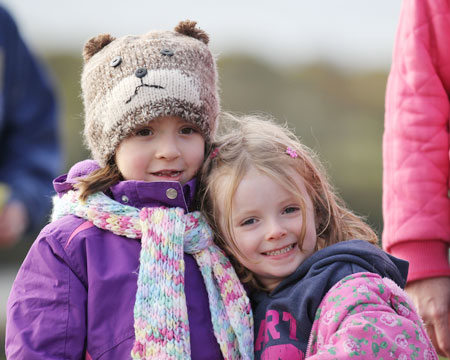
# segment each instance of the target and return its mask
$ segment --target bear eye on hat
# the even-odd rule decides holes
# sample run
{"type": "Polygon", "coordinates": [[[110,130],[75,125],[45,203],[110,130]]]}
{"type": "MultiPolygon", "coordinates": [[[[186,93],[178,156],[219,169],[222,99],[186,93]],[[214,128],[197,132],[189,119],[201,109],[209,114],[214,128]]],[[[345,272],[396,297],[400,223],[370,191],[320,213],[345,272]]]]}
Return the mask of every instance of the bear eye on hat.
{"type": "Polygon", "coordinates": [[[166,48],[164,49],[163,49],[159,52],[164,56],[168,56],[170,57],[174,55],[174,52],[171,50],[166,48]]]}
{"type": "Polygon", "coordinates": [[[110,66],[115,67],[116,67],[121,64],[122,60],[121,56],[117,56],[113,58],[110,63],[110,66]]]}

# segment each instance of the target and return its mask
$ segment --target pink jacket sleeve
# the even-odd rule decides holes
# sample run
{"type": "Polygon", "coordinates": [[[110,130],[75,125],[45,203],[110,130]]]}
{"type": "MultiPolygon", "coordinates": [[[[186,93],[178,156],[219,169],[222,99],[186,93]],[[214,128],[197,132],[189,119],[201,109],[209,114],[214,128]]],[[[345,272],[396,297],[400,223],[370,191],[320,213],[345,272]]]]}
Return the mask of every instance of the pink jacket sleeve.
{"type": "Polygon", "coordinates": [[[385,127],[383,142],[383,214],[384,218],[383,247],[389,252],[410,262],[408,281],[440,276],[450,276],[450,269],[448,259],[448,250],[450,241],[449,150],[450,39],[450,2],[446,0],[404,0],[393,54],[393,61],[388,81],[386,96],[385,127]]]}
{"type": "Polygon", "coordinates": [[[391,280],[372,273],[358,273],[344,278],[329,291],[322,301],[316,313],[316,318],[313,324],[306,356],[310,360],[362,358],[367,359],[439,359],[426,332],[423,324],[406,293],[391,280]]]}

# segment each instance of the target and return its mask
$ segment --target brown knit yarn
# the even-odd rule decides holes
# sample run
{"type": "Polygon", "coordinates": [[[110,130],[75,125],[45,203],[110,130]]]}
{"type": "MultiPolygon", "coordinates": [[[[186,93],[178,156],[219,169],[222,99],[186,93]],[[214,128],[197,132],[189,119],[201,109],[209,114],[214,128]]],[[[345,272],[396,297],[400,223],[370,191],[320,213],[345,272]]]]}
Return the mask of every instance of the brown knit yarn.
{"type": "Polygon", "coordinates": [[[86,43],[83,54],[85,62],[81,82],[85,113],[84,139],[94,158],[103,167],[113,155],[119,143],[137,127],[145,124],[158,116],[179,116],[197,126],[205,137],[206,142],[210,141],[215,131],[217,116],[219,112],[219,98],[217,92],[217,74],[215,60],[207,45],[209,40],[208,36],[203,30],[196,28],[196,23],[191,21],[179,22],[174,31],[152,31],[139,36],[125,36],[117,39],[107,34],[96,36],[86,43]]]}

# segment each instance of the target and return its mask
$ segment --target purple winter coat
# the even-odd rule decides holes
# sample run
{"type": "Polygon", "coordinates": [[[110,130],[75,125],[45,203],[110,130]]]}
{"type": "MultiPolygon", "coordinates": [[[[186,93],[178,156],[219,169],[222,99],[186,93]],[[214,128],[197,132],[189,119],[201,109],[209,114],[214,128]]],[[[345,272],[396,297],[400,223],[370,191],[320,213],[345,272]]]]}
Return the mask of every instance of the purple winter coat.
{"type": "MultiPolygon", "coordinates": [[[[82,219],[69,215],[47,225],[42,231],[32,246],[19,271],[13,285],[7,304],[6,353],[8,359],[129,359],[134,340],[133,313],[139,267],[140,240],[122,237],[96,227],[82,219]]],[[[207,294],[199,268],[191,255],[185,254],[185,289],[189,319],[192,359],[223,359],[213,332],[207,294]]],[[[182,186],[176,182],[155,182],[127,181],[121,182],[111,188],[111,195],[115,200],[138,208],[153,206],[182,207],[187,211],[192,202],[195,189],[195,179],[182,186]],[[172,200],[165,195],[168,188],[175,188],[179,196],[172,200]]],[[[92,161],[75,165],[75,170],[56,179],[53,186],[61,194],[71,188],[75,176],[92,171],[92,161]]]]}

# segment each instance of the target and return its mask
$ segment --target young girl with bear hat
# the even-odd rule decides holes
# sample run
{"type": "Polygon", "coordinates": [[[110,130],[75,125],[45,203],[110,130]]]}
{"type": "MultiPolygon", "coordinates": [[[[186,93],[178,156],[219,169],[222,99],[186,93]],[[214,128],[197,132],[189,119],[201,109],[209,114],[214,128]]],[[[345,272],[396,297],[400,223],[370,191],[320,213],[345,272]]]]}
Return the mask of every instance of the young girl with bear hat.
{"type": "Polygon", "coordinates": [[[215,130],[219,106],[215,61],[208,48],[208,36],[191,21],[179,23],[174,31],[153,31],[141,36],[127,36],[116,39],[109,35],[101,35],[88,41],[84,49],[84,67],[81,81],[85,112],[85,140],[95,161],[85,161],[74,166],[69,173],[56,179],[54,184],[57,191],[51,223],[44,228],[31,248],[19,271],[8,299],[6,349],[7,359],[127,359],[249,359],[253,357],[252,315],[247,297],[228,259],[212,242],[211,230],[195,208],[196,176],[215,130]]]}
{"type": "Polygon", "coordinates": [[[385,253],[377,245],[377,237],[367,224],[349,210],[335,194],[322,167],[311,150],[304,146],[292,132],[268,119],[254,116],[220,119],[226,131],[215,139],[214,149],[204,165],[203,209],[215,231],[217,241],[231,258],[242,281],[248,288],[252,303],[255,326],[255,359],[346,359],[353,358],[376,359],[438,359],[421,320],[402,288],[405,284],[408,264],[385,253]]]}

